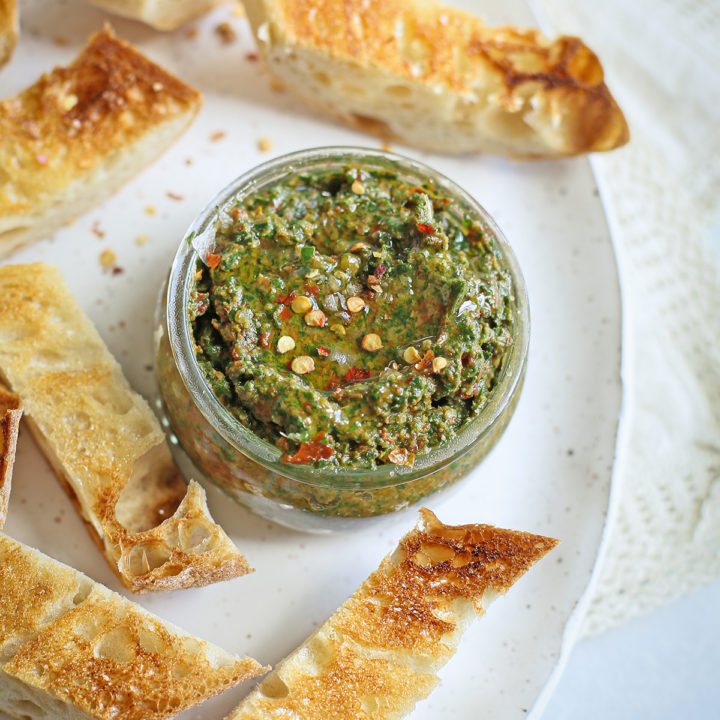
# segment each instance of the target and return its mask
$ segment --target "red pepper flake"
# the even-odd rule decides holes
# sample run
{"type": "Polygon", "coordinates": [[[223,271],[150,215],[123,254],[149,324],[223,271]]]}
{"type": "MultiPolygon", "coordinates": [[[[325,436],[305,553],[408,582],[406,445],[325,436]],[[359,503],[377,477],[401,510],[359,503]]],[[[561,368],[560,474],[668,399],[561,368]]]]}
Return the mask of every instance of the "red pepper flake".
{"type": "Polygon", "coordinates": [[[306,293],[310,295],[317,295],[319,291],[319,287],[316,285],[305,285],[304,288],[306,293]]]}
{"type": "Polygon", "coordinates": [[[341,382],[340,378],[337,374],[333,372],[327,385],[325,390],[331,391],[335,390],[340,386],[341,382]]]}
{"type": "Polygon", "coordinates": [[[415,186],[408,189],[409,194],[415,194],[424,193],[425,191],[422,187],[416,186],[415,186]]]}
{"type": "Polygon", "coordinates": [[[271,332],[264,332],[260,334],[259,340],[261,347],[266,348],[269,346],[269,342],[272,334],[271,332]]]}
{"type": "Polygon", "coordinates": [[[221,258],[219,254],[208,252],[206,255],[206,263],[210,268],[214,269],[219,265],[221,258]]]}
{"type": "Polygon", "coordinates": [[[422,223],[418,223],[417,227],[418,231],[426,235],[430,235],[434,234],[435,230],[433,226],[429,224],[422,223]]]}
{"type": "Polygon", "coordinates": [[[293,290],[285,295],[279,295],[276,297],[276,301],[285,305],[289,306],[296,296],[293,290]]]}
{"type": "Polygon", "coordinates": [[[318,345],[317,348],[318,355],[322,356],[323,357],[328,357],[331,353],[331,351],[327,348],[321,345],[318,345]]]}
{"type": "Polygon", "coordinates": [[[281,320],[285,321],[289,320],[292,316],[293,314],[291,310],[287,307],[285,307],[280,311],[280,316],[281,320]]]}
{"type": "Polygon", "coordinates": [[[327,459],[333,456],[335,452],[331,446],[322,442],[325,438],[325,433],[319,433],[313,440],[302,442],[296,453],[283,457],[284,461],[293,464],[307,464],[322,459],[327,459]]]}
{"type": "Polygon", "coordinates": [[[119,266],[116,266],[112,268],[112,273],[113,275],[117,275],[121,274],[125,272],[124,268],[123,268],[119,266]]]}
{"type": "Polygon", "coordinates": [[[387,270],[387,267],[383,261],[380,261],[373,274],[379,281],[387,270]]]}
{"type": "Polygon", "coordinates": [[[234,345],[231,352],[232,357],[235,361],[239,361],[240,360],[240,356],[239,354],[237,345],[234,345]]]}
{"type": "Polygon", "coordinates": [[[431,350],[427,350],[422,359],[414,366],[416,370],[421,370],[425,368],[429,364],[430,364],[434,357],[434,352],[431,350]]]}
{"type": "Polygon", "coordinates": [[[345,378],[345,382],[349,382],[357,380],[366,379],[371,376],[371,371],[368,369],[352,367],[346,372],[345,378]]]}

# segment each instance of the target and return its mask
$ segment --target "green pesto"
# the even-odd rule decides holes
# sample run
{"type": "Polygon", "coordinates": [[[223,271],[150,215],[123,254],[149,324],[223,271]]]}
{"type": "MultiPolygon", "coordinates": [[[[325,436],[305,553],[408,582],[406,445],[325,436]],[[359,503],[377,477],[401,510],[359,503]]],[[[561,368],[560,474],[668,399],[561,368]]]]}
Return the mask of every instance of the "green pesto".
{"type": "Polygon", "coordinates": [[[327,467],[369,468],[388,462],[411,464],[416,454],[452,439],[458,429],[486,405],[511,342],[513,287],[491,234],[457,207],[430,183],[415,187],[388,171],[348,167],[343,171],[291,175],[225,209],[217,228],[214,251],[198,266],[188,311],[198,363],[219,401],[254,433],[280,448],[287,460],[327,467]],[[307,325],[307,314],[292,312],[293,298],[308,297],[322,325],[307,325]],[[302,375],[292,371],[292,360],[300,356],[312,357],[315,369],[302,375]],[[372,332],[380,337],[383,347],[373,352],[363,348],[363,338],[372,332]],[[281,336],[293,337],[295,348],[282,354],[277,348],[281,336]],[[366,304],[360,312],[349,312],[347,299],[360,297],[366,304]],[[404,353],[411,346],[423,360],[407,363],[404,353]]]}

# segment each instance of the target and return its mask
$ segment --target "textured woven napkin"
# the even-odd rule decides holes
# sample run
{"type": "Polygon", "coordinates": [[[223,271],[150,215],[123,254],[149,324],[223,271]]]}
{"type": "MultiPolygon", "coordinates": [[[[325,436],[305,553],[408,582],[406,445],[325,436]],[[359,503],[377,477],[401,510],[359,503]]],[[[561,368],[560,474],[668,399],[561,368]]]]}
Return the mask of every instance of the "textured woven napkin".
{"type": "Polygon", "coordinates": [[[553,32],[579,35],[601,57],[609,87],[625,112],[631,128],[631,142],[626,148],[592,158],[618,251],[625,303],[627,384],[624,448],[617,468],[619,508],[600,567],[595,592],[583,626],[583,634],[595,634],[655,608],[720,577],[720,72],[720,3],[685,0],[606,0],[600,5],[592,0],[535,0],[534,9],[553,32]]]}

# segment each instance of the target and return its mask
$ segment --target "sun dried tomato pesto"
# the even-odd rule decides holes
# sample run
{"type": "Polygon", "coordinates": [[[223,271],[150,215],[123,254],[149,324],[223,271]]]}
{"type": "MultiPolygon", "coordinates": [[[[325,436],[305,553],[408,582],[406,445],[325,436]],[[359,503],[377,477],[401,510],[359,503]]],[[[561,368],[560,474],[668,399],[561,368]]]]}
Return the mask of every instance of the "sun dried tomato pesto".
{"type": "Polygon", "coordinates": [[[245,426],[280,449],[286,462],[332,467],[370,468],[385,463],[412,465],[416,454],[450,440],[458,429],[485,406],[510,343],[513,291],[510,276],[489,232],[459,209],[430,182],[414,187],[390,171],[346,167],[344,171],[292,175],[225,208],[217,227],[214,249],[198,264],[188,312],[198,362],[217,399],[245,426]]]}

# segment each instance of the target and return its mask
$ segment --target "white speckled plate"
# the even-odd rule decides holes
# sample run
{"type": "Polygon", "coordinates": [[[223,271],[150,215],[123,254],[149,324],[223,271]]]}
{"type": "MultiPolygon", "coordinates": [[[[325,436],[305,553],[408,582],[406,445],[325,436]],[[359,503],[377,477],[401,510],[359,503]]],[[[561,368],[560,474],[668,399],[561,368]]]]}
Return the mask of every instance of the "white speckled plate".
{"type": "MultiPolygon", "coordinates": [[[[435,167],[472,192],[497,220],[517,253],[527,281],[533,326],[529,364],[524,391],[514,419],[493,453],[454,494],[428,503],[445,522],[485,522],[557,536],[564,542],[467,632],[459,652],[442,673],[442,685],[413,714],[414,720],[437,718],[524,718],[533,709],[570,646],[579,608],[593,571],[608,511],[621,396],[621,306],[616,260],[588,159],[523,164],[488,158],[453,158],[396,148],[435,167]]],[[[285,94],[272,91],[260,66],[245,56],[254,48],[246,25],[227,5],[199,22],[193,39],[185,31],[162,35],[136,23],[113,19],[117,32],[206,93],[206,105],[195,125],[179,143],[116,196],[49,239],[28,248],[4,262],[47,261],[58,265],[135,387],[149,398],[153,391],[151,333],[154,302],[180,238],[195,214],[227,181],[268,157],[256,148],[261,136],[273,141],[272,155],[318,145],[379,145],[373,140],[333,124],[285,94]],[[122,274],[103,273],[98,256],[107,247],[116,252],[122,274]],[[227,19],[239,30],[236,43],[221,45],[214,26],[227,19]]],[[[309,536],[274,526],[211,492],[211,510],[258,570],[251,576],[208,588],[138,598],[145,607],[190,631],[232,650],[273,664],[295,647],[355,589],[415,519],[405,514],[344,536],[309,536]]],[[[121,590],[27,432],[22,431],[6,532],[121,590]]],[[[12,95],[56,63],[68,62],[107,16],[76,1],[22,0],[22,38],[12,63],[0,73],[0,96],[12,95]]],[[[220,719],[248,690],[243,686],[184,714],[183,718],[220,719]]],[[[533,22],[519,0],[490,19],[533,22]]]]}

